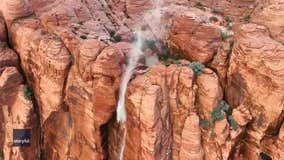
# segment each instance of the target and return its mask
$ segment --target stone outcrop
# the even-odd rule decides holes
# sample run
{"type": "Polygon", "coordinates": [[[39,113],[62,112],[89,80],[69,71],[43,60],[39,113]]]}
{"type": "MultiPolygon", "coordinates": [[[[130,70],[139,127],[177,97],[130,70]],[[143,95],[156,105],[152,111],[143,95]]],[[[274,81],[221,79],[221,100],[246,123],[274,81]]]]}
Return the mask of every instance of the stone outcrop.
{"type": "MultiPolygon", "coordinates": [[[[24,81],[23,77],[19,71],[19,61],[17,56],[15,52],[7,47],[6,43],[2,41],[0,44],[0,151],[2,155],[4,160],[29,159],[36,159],[40,153],[39,124],[39,119],[36,110],[35,106],[30,96],[31,96],[27,91],[27,86],[24,81]],[[13,143],[13,129],[21,129],[23,128],[27,128],[31,129],[31,146],[28,148],[22,148],[12,147],[13,143]]],[[[7,33],[3,32],[4,36],[7,33]]]]}
{"type": "Polygon", "coordinates": [[[233,50],[230,63],[230,67],[228,73],[228,78],[227,99],[232,106],[237,107],[241,105],[245,108],[250,111],[253,121],[247,129],[247,139],[248,143],[247,148],[249,148],[245,154],[249,159],[258,157],[261,151],[259,147],[261,141],[267,133],[270,134],[276,130],[279,122],[282,118],[283,102],[283,77],[283,59],[284,49],[283,45],[270,37],[269,32],[265,27],[255,24],[246,24],[241,27],[236,38],[236,43],[233,50]]]}
{"type": "Polygon", "coordinates": [[[48,34],[41,26],[39,20],[32,18],[26,18],[14,22],[10,29],[11,37],[11,42],[17,52],[18,52],[21,59],[21,66],[23,70],[27,76],[28,83],[32,86],[37,102],[39,106],[41,119],[42,125],[52,112],[58,111],[63,109],[63,95],[64,85],[67,74],[70,64],[70,55],[63,43],[58,36],[52,34],[48,34]]]}

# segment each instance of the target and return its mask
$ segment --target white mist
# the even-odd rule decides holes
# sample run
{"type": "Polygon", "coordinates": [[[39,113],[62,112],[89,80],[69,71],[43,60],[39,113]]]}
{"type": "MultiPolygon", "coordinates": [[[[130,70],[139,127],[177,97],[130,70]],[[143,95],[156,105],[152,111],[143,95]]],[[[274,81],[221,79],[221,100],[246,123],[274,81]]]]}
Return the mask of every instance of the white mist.
{"type": "Polygon", "coordinates": [[[117,122],[120,123],[125,123],[127,118],[126,116],[125,103],[125,96],[127,88],[127,85],[131,78],[135,69],[139,59],[143,54],[142,50],[141,52],[142,45],[143,41],[142,43],[141,31],[138,31],[137,33],[136,31],[137,39],[133,45],[132,48],[130,56],[128,60],[128,64],[121,83],[119,95],[119,99],[117,107],[117,122]]]}
{"type": "MultiPolygon", "coordinates": [[[[143,54],[142,50],[143,40],[143,33],[140,28],[140,26],[135,30],[136,36],[136,41],[133,43],[130,56],[128,60],[128,63],[125,71],[123,75],[122,81],[120,87],[118,105],[117,103],[116,116],[117,122],[121,124],[124,131],[123,135],[118,159],[123,160],[123,156],[125,147],[127,132],[126,124],[125,124],[127,120],[127,116],[125,106],[125,96],[127,88],[127,86],[131,78],[139,60],[143,54]]],[[[142,20],[146,20],[148,23],[150,27],[159,28],[161,28],[161,19],[162,15],[161,11],[161,7],[163,3],[163,0],[152,0],[152,4],[154,5],[153,9],[143,15],[142,20]]]]}

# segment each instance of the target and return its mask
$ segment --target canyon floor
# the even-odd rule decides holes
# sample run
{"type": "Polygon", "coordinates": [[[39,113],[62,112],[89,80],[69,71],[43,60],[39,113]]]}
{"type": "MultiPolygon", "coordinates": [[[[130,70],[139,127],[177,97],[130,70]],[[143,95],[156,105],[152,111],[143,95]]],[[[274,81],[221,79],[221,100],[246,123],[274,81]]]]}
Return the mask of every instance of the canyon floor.
{"type": "Polygon", "coordinates": [[[157,1],[145,0],[0,0],[0,160],[118,160],[121,155],[124,160],[284,160],[284,11],[284,0],[161,0],[157,1]],[[116,123],[116,110],[121,82],[133,50],[133,45],[137,39],[137,30],[142,31],[143,37],[141,49],[143,53],[127,86],[125,101],[127,120],[125,124],[116,123]],[[13,129],[31,129],[31,145],[27,147],[13,147],[13,129]]]}

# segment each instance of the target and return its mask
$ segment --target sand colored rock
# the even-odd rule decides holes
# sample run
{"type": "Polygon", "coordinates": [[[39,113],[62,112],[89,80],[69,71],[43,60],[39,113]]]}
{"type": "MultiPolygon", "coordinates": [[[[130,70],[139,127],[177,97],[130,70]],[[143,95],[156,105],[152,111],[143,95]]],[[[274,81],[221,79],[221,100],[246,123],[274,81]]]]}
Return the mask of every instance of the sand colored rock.
{"type": "Polygon", "coordinates": [[[226,16],[230,16],[233,20],[238,21],[238,20],[242,21],[245,16],[250,15],[250,14],[254,9],[257,3],[257,1],[255,0],[242,0],[238,1],[224,0],[213,1],[207,0],[201,1],[197,0],[193,0],[189,2],[189,3],[194,6],[200,6],[199,4],[205,8],[211,10],[219,10],[218,14],[220,14],[226,16]]]}
{"type": "Polygon", "coordinates": [[[5,23],[4,19],[1,17],[0,18],[0,41],[5,42],[7,39],[7,35],[5,23]]]}
{"type": "Polygon", "coordinates": [[[0,8],[7,24],[8,28],[9,29],[13,21],[19,18],[25,17],[31,15],[32,13],[31,3],[29,1],[25,0],[4,0],[0,2],[0,8]]]}
{"type": "Polygon", "coordinates": [[[219,82],[218,76],[213,71],[209,69],[205,69],[201,75],[197,77],[197,79],[196,81],[198,86],[197,101],[197,102],[199,113],[202,117],[203,119],[210,120],[211,118],[210,116],[213,109],[217,107],[223,98],[223,94],[222,89],[219,82]]]}
{"type": "Polygon", "coordinates": [[[47,157],[50,159],[68,159],[69,152],[69,148],[65,146],[69,146],[71,140],[72,130],[72,126],[73,124],[70,113],[66,112],[53,112],[49,117],[43,127],[43,129],[45,132],[44,138],[46,142],[44,145],[45,151],[45,157],[47,157]]]}
{"type": "Polygon", "coordinates": [[[2,73],[5,68],[5,67],[12,66],[10,67],[14,66],[17,67],[19,66],[19,62],[17,54],[12,50],[7,47],[6,43],[2,42],[0,42],[0,73],[2,73]]]}
{"type": "Polygon", "coordinates": [[[95,159],[102,159],[106,156],[101,145],[103,142],[101,135],[101,127],[110,120],[116,108],[116,94],[118,91],[119,83],[122,72],[121,68],[123,63],[123,53],[115,46],[104,47],[104,44],[96,40],[83,41],[80,45],[81,50],[79,51],[78,55],[75,55],[74,64],[71,69],[68,78],[66,90],[66,103],[69,107],[74,127],[74,133],[70,145],[70,157],[84,159],[91,157],[95,159]],[[89,124],[82,126],[83,123],[89,124]]]}
{"type": "Polygon", "coordinates": [[[247,148],[249,148],[245,154],[244,152],[245,158],[254,158],[258,157],[261,150],[259,149],[260,142],[265,135],[273,132],[277,127],[278,120],[282,118],[281,114],[283,107],[283,90],[284,84],[282,76],[283,74],[283,61],[284,49],[283,45],[270,37],[268,31],[265,27],[254,24],[247,24],[240,27],[239,31],[236,38],[236,44],[233,50],[230,63],[230,67],[228,73],[228,80],[227,97],[230,104],[234,107],[242,105],[249,110],[254,121],[252,122],[247,130],[247,148]]]}
{"type": "Polygon", "coordinates": [[[68,51],[60,39],[60,38],[55,35],[46,33],[40,25],[38,20],[33,18],[29,18],[20,20],[14,23],[11,28],[12,43],[14,47],[18,53],[21,60],[21,66],[27,76],[28,82],[32,87],[33,90],[40,109],[41,120],[42,125],[52,112],[61,110],[63,107],[63,92],[65,81],[68,71],[70,64],[70,55],[68,51]]]}
{"type": "Polygon", "coordinates": [[[284,1],[282,0],[271,0],[267,1],[260,1],[263,3],[260,3],[256,9],[257,10],[253,12],[251,22],[261,25],[266,27],[270,33],[273,39],[274,39],[280,42],[283,42],[284,40],[283,36],[284,34],[283,29],[284,31],[284,22],[282,18],[281,18],[284,14],[284,1]]]}
{"type": "Polygon", "coordinates": [[[189,115],[185,122],[182,134],[182,139],[179,157],[179,159],[191,159],[202,160],[204,155],[204,153],[202,149],[201,140],[201,131],[199,127],[199,116],[195,113],[193,111],[193,113],[189,115]]]}
{"type": "Polygon", "coordinates": [[[0,79],[0,131],[0,149],[4,155],[4,160],[32,159],[36,159],[38,156],[40,151],[39,148],[39,133],[38,131],[39,127],[39,123],[38,118],[35,112],[34,106],[31,100],[26,100],[24,93],[24,85],[22,77],[15,67],[6,67],[1,74],[0,79]],[[29,128],[32,130],[31,145],[30,147],[21,149],[16,147],[12,147],[13,141],[13,129],[16,128],[20,129],[25,128],[29,128]]]}
{"type": "Polygon", "coordinates": [[[236,121],[240,126],[244,126],[253,119],[252,118],[252,117],[249,110],[243,105],[241,105],[235,109],[232,114],[232,115],[236,121]]]}
{"type": "Polygon", "coordinates": [[[165,79],[166,75],[166,68],[163,66],[157,66],[150,71],[148,77],[147,75],[138,77],[132,82],[127,94],[126,105],[128,116],[128,120],[126,126],[127,130],[126,147],[125,145],[124,159],[168,159],[170,155],[171,136],[171,132],[172,128],[169,122],[170,115],[169,114],[169,107],[165,105],[167,100],[165,97],[165,87],[166,83],[165,79]],[[137,139],[141,139],[138,142],[137,139]]]}
{"type": "Polygon", "coordinates": [[[186,59],[190,61],[199,61],[203,63],[208,63],[213,57],[217,53],[218,49],[221,45],[221,33],[222,29],[218,26],[208,23],[208,21],[206,25],[206,20],[209,21],[210,14],[206,13],[202,14],[197,8],[196,10],[180,16],[174,19],[172,27],[169,36],[169,45],[172,49],[175,56],[186,59]]]}

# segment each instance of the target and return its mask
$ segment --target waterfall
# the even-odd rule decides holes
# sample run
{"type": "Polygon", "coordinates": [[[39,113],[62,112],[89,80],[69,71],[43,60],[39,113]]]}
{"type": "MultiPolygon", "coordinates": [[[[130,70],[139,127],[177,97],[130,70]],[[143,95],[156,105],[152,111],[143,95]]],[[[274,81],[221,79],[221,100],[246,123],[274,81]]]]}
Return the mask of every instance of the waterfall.
{"type": "MultiPolygon", "coordinates": [[[[133,43],[130,56],[128,60],[127,66],[125,71],[123,75],[122,81],[120,87],[119,94],[119,98],[116,111],[116,116],[117,122],[121,124],[124,131],[123,135],[118,159],[123,160],[123,157],[127,132],[126,124],[127,118],[125,106],[125,96],[127,88],[127,86],[132,76],[135,69],[140,58],[143,54],[142,49],[144,37],[143,39],[143,32],[140,27],[141,26],[137,26],[134,30],[136,35],[136,41],[133,43]]],[[[160,28],[161,22],[161,8],[163,1],[164,0],[152,0],[152,4],[154,5],[153,9],[147,12],[143,15],[142,20],[148,20],[148,25],[150,22],[150,26],[155,26],[155,28],[160,28]]]]}

